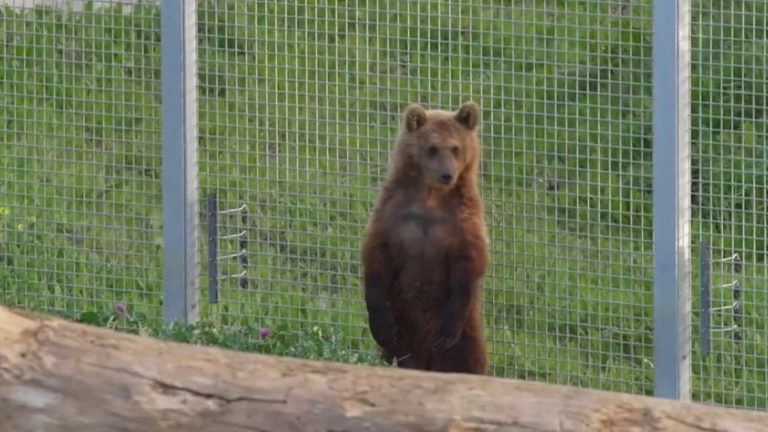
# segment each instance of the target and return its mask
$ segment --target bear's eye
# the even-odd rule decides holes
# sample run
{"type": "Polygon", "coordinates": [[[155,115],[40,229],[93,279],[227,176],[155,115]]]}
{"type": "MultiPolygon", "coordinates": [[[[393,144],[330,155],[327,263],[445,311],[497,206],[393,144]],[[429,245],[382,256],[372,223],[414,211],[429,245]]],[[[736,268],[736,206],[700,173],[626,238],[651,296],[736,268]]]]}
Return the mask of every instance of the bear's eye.
{"type": "Polygon", "coordinates": [[[427,151],[429,156],[436,156],[438,153],[438,149],[437,147],[433,145],[434,146],[430,146],[427,151]]]}
{"type": "Polygon", "coordinates": [[[458,156],[460,151],[459,146],[452,146],[451,149],[451,151],[454,156],[458,156]]]}

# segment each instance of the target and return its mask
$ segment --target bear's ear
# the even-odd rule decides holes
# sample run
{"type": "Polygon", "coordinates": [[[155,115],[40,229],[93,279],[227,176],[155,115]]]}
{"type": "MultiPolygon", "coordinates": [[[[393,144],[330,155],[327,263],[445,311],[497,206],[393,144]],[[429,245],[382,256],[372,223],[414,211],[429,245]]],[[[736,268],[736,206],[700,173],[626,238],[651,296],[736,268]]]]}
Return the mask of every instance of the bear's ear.
{"type": "Polygon", "coordinates": [[[404,110],[403,120],[406,127],[407,131],[414,132],[422,127],[426,122],[426,112],[424,108],[420,105],[416,103],[412,103],[404,110]]]}
{"type": "Polygon", "coordinates": [[[480,110],[479,106],[474,102],[470,101],[462,104],[459,108],[455,115],[455,120],[464,126],[468,129],[472,130],[476,128],[480,121],[480,110]]]}

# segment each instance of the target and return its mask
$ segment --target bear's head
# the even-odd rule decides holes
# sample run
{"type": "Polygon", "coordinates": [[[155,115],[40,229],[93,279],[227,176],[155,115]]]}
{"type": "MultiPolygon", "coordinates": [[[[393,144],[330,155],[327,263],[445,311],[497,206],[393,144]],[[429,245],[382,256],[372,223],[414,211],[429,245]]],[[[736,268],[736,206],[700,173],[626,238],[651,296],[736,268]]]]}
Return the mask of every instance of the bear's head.
{"type": "Polygon", "coordinates": [[[467,180],[474,180],[479,159],[479,145],[478,128],[480,121],[480,107],[475,103],[470,101],[462,104],[456,111],[428,110],[418,104],[410,104],[404,111],[394,154],[394,162],[398,172],[393,174],[399,177],[406,176],[409,180],[421,182],[430,188],[441,189],[450,189],[460,182],[467,180]]]}

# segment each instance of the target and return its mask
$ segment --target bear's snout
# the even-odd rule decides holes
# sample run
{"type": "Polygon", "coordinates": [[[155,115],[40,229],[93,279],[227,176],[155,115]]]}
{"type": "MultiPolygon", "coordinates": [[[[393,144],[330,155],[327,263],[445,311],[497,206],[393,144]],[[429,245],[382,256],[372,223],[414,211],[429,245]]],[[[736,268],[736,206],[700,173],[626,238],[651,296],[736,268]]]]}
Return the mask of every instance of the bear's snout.
{"type": "Polygon", "coordinates": [[[451,182],[453,178],[453,175],[449,173],[445,173],[439,176],[439,182],[445,185],[449,185],[451,182]]]}

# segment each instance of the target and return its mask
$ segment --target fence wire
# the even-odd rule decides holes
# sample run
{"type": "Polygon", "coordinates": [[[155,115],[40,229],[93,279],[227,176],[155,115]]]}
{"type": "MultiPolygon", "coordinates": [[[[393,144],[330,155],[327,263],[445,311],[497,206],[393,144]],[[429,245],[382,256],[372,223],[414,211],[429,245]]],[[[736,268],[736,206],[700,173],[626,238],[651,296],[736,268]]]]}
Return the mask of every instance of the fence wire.
{"type": "Polygon", "coordinates": [[[130,8],[103,2],[35,8],[37,1],[5,3],[0,21],[0,70],[3,102],[0,106],[0,171],[0,303],[59,313],[93,322],[102,322],[114,314],[159,319],[161,300],[161,249],[159,110],[159,16],[156,8],[137,6],[130,8]]]}
{"type": "MultiPolygon", "coordinates": [[[[412,102],[449,110],[472,98],[483,108],[481,183],[493,259],[485,283],[485,320],[493,375],[648,394],[653,391],[653,341],[651,0],[514,1],[476,0],[470,2],[381,0],[325,3],[203,0],[198,1],[201,295],[202,319],[225,325],[253,324],[281,331],[331,332],[335,346],[374,357],[361,292],[359,249],[364,227],[384,175],[403,107],[412,102]]],[[[156,320],[162,312],[160,66],[160,18],[158,5],[105,1],[44,8],[9,0],[2,11],[0,145],[0,286],[0,302],[100,322],[116,312],[156,320]]],[[[766,6],[761,2],[694,1],[692,102],[694,257],[705,247],[704,263],[695,263],[693,294],[708,286],[709,302],[694,294],[693,400],[765,410],[768,390],[766,263],[768,185],[766,143],[766,6]]]]}
{"type": "Polygon", "coordinates": [[[692,69],[695,77],[692,88],[694,169],[694,226],[699,250],[708,247],[694,290],[709,289],[708,302],[697,296],[694,303],[700,315],[695,333],[693,400],[764,410],[768,407],[768,351],[765,343],[768,327],[767,257],[768,245],[768,152],[766,136],[768,96],[768,6],[763,2],[728,2],[700,0],[694,3],[692,69]]]}
{"type": "MultiPolygon", "coordinates": [[[[463,100],[475,99],[483,109],[483,144],[482,189],[486,204],[493,260],[485,285],[485,315],[493,374],[648,394],[652,393],[651,118],[651,10],[649,2],[518,2],[476,1],[461,6],[445,1],[325,2],[322,8],[298,2],[206,1],[199,3],[200,83],[201,204],[215,193],[218,211],[247,206],[247,222],[236,211],[216,218],[218,236],[246,234],[248,263],[238,260],[242,242],[233,238],[217,241],[216,275],[203,274],[203,288],[215,281],[217,304],[206,308],[207,317],[229,323],[253,323],[299,329],[322,325],[338,329],[342,345],[363,352],[373,352],[362,303],[359,255],[363,229],[386,169],[391,144],[406,103],[419,102],[431,108],[455,109],[463,100]]],[[[207,247],[200,259],[210,259],[207,247]]]]}

